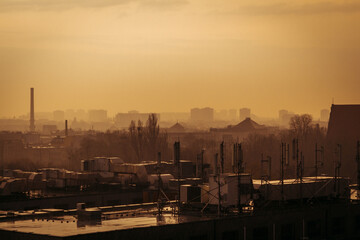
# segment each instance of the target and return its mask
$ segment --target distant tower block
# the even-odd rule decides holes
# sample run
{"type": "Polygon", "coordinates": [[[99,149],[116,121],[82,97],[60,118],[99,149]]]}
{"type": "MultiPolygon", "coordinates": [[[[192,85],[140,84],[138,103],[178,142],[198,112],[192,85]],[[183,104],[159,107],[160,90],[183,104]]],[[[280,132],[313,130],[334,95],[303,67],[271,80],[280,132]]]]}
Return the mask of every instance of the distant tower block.
{"type": "Polygon", "coordinates": [[[31,88],[30,91],[31,96],[30,97],[31,102],[30,105],[30,131],[33,132],[35,131],[35,125],[34,108],[34,88],[31,88]]]}
{"type": "Polygon", "coordinates": [[[324,122],[328,122],[329,121],[330,111],[327,109],[322,109],[320,112],[320,121],[324,122]]]}
{"type": "Polygon", "coordinates": [[[240,110],[240,114],[239,118],[240,116],[240,121],[242,121],[246,119],[246,118],[250,118],[251,110],[248,108],[241,108],[240,110]]]}

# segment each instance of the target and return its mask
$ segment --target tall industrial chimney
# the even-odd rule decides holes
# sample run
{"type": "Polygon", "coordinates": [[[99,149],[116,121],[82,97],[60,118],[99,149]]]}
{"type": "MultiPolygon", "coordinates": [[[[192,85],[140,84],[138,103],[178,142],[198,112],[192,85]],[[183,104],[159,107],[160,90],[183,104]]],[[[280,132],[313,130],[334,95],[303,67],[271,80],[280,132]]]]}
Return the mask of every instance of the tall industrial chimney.
{"type": "Polygon", "coordinates": [[[31,88],[30,91],[31,95],[30,114],[30,131],[33,132],[35,131],[35,127],[34,110],[34,88],[31,88]]]}
{"type": "Polygon", "coordinates": [[[65,120],[65,135],[67,138],[68,134],[68,120],[65,120]]]}

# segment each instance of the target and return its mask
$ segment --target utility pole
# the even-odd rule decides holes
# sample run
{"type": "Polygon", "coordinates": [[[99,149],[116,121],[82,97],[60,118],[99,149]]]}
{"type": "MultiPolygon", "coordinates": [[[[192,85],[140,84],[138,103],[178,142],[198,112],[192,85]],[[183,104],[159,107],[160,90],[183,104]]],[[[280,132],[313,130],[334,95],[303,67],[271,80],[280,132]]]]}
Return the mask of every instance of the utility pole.
{"type": "Polygon", "coordinates": [[[176,169],[177,175],[178,193],[178,214],[180,215],[181,202],[180,201],[180,182],[181,174],[180,157],[180,141],[176,141],[174,144],[174,164],[176,169]]]}
{"type": "Polygon", "coordinates": [[[158,199],[157,203],[158,209],[158,217],[160,218],[162,214],[162,208],[163,208],[162,204],[161,193],[162,187],[161,170],[160,172],[161,164],[161,152],[158,152],[157,170],[158,182],[158,199]]]}

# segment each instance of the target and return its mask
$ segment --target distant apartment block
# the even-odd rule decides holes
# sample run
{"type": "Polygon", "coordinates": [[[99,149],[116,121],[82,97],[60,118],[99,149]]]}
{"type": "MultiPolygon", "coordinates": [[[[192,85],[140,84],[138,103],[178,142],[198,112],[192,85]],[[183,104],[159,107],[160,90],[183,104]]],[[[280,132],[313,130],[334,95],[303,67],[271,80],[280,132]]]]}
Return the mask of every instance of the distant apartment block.
{"type": "Polygon", "coordinates": [[[205,108],[195,108],[191,109],[190,117],[191,121],[198,122],[209,122],[214,121],[214,109],[212,108],[207,107],[205,108]]]}
{"type": "Polygon", "coordinates": [[[92,122],[103,122],[107,121],[107,111],[105,110],[89,110],[89,121],[92,122]]]}

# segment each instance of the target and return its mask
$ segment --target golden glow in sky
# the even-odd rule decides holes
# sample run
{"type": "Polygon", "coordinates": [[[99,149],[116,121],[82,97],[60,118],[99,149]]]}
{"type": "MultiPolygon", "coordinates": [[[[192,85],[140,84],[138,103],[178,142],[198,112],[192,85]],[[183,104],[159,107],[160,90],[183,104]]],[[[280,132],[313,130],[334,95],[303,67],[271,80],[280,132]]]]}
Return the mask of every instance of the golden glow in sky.
{"type": "Polygon", "coordinates": [[[277,116],[278,109],[286,109],[301,113],[307,112],[318,116],[320,109],[329,108],[333,97],[336,103],[360,103],[360,2],[356,0],[291,0],[226,0],[23,0],[0,0],[0,117],[18,115],[29,112],[29,87],[35,87],[36,111],[52,111],[58,109],[108,109],[109,115],[130,110],[161,112],[187,111],[191,108],[208,106],[217,109],[248,107],[256,114],[262,116],[277,116]]]}

